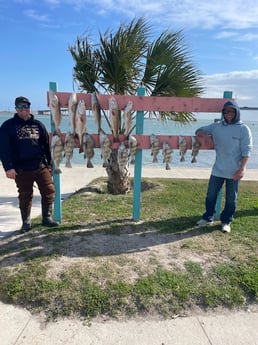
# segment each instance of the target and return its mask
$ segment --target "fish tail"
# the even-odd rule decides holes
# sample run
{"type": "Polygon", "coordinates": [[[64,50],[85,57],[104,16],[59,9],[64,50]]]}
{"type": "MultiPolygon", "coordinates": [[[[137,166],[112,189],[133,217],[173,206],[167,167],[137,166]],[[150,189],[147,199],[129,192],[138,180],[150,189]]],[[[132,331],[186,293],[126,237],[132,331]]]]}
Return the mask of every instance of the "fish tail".
{"type": "Polygon", "coordinates": [[[87,168],[93,168],[94,167],[91,161],[89,159],[87,163],[87,168]]]}
{"type": "Polygon", "coordinates": [[[55,174],[61,174],[62,172],[60,168],[55,168],[54,171],[55,174]]]}
{"type": "Polygon", "coordinates": [[[65,167],[68,168],[72,168],[71,162],[69,161],[70,160],[66,161],[65,167]]]}

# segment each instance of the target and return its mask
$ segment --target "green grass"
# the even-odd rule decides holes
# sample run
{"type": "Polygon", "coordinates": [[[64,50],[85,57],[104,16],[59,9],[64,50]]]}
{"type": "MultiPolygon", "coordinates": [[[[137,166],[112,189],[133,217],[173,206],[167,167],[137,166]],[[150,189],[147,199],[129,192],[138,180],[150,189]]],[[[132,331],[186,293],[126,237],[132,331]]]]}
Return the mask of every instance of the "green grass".
{"type": "Polygon", "coordinates": [[[98,315],[113,317],[157,314],[167,317],[182,313],[189,313],[196,307],[206,310],[212,308],[244,308],[257,303],[258,297],[258,203],[257,182],[242,181],[240,186],[237,211],[232,226],[232,234],[221,234],[219,223],[211,227],[196,228],[195,224],[203,212],[207,181],[203,180],[157,179],[144,179],[141,197],[141,222],[132,222],[133,194],[113,196],[106,193],[106,180],[102,178],[95,181],[63,202],[62,223],[59,227],[50,229],[41,227],[39,218],[33,220],[33,230],[27,234],[11,237],[2,241],[0,251],[0,301],[24,307],[35,313],[44,312],[48,320],[66,316],[94,317],[98,315]]]}

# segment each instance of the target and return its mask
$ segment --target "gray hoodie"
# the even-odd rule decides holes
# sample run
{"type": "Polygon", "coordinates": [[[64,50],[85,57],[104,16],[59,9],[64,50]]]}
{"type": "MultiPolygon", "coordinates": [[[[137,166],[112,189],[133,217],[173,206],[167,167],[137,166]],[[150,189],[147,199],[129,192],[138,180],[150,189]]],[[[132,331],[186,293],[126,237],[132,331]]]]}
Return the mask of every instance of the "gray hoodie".
{"type": "Polygon", "coordinates": [[[200,130],[203,131],[212,136],[216,153],[216,158],[212,170],[212,175],[231,179],[239,167],[243,157],[250,157],[252,146],[252,136],[249,127],[240,120],[240,109],[236,102],[232,101],[229,101],[224,104],[222,111],[222,117],[221,121],[212,123],[206,126],[200,127],[196,132],[200,130]],[[235,108],[236,114],[234,121],[229,124],[225,119],[223,112],[224,108],[229,107],[235,108]]]}

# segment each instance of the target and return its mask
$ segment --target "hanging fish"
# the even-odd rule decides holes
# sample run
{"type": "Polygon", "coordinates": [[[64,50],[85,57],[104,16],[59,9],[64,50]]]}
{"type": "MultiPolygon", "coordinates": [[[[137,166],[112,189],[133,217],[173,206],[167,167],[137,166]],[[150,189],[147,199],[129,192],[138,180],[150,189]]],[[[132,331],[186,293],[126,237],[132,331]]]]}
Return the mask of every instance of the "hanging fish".
{"type": "Polygon", "coordinates": [[[54,134],[51,141],[51,155],[54,166],[54,173],[59,174],[62,172],[60,168],[60,164],[62,160],[64,147],[63,143],[59,135],[54,134]]]}
{"type": "Polygon", "coordinates": [[[110,97],[112,98],[109,98],[109,112],[112,131],[113,133],[114,141],[119,141],[118,137],[120,126],[120,118],[119,114],[118,105],[116,100],[114,97],[110,97]]]}
{"type": "Polygon", "coordinates": [[[118,164],[120,172],[124,172],[124,171],[127,167],[129,158],[129,154],[128,150],[125,145],[123,141],[120,145],[119,145],[117,154],[118,164]]]}
{"type": "Polygon", "coordinates": [[[85,134],[86,130],[86,106],[84,100],[80,100],[78,103],[76,110],[75,123],[75,131],[78,137],[79,141],[79,150],[80,154],[83,150],[82,149],[82,137],[84,132],[85,134]]]}
{"type": "Polygon", "coordinates": [[[125,108],[123,113],[124,125],[125,130],[124,133],[127,137],[128,136],[132,128],[132,108],[133,104],[132,101],[128,101],[128,102],[125,108]]]}
{"type": "Polygon", "coordinates": [[[96,125],[97,123],[98,134],[100,133],[101,125],[101,109],[97,96],[96,92],[93,92],[91,95],[92,111],[95,119],[96,125]]]}
{"type": "Polygon", "coordinates": [[[137,149],[138,144],[136,138],[132,135],[130,135],[129,138],[129,152],[130,160],[130,164],[134,164],[135,162],[135,156],[137,149]]]}
{"type": "Polygon", "coordinates": [[[107,167],[107,160],[109,159],[111,152],[111,142],[109,138],[102,129],[101,131],[100,129],[100,141],[101,157],[103,160],[103,167],[107,167]]]}
{"type": "Polygon", "coordinates": [[[70,168],[72,167],[71,162],[71,160],[73,156],[73,152],[75,145],[75,139],[73,133],[69,132],[67,132],[65,137],[64,150],[64,156],[66,159],[65,167],[70,168]]]}
{"type": "Polygon", "coordinates": [[[185,155],[187,151],[187,142],[184,136],[180,135],[179,138],[179,151],[180,157],[181,155],[180,162],[186,161],[185,160],[185,155]]]}
{"type": "Polygon", "coordinates": [[[68,100],[68,107],[69,121],[69,125],[71,129],[71,133],[74,135],[75,134],[75,130],[76,124],[75,125],[76,110],[78,102],[77,98],[77,94],[75,93],[71,93],[68,100]]]}
{"type": "Polygon", "coordinates": [[[55,128],[55,133],[61,137],[61,133],[60,126],[62,118],[62,116],[59,99],[58,98],[56,94],[52,91],[49,91],[49,105],[52,116],[52,120],[54,124],[55,128]]]}
{"type": "Polygon", "coordinates": [[[91,136],[87,133],[83,133],[82,138],[82,144],[84,155],[84,159],[87,159],[87,168],[93,168],[93,163],[92,165],[91,159],[93,158],[94,154],[94,142],[91,136]]]}
{"type": "Polygon", "coordinates": [[[192,158],[191,163],[193,163],[197,162],[196,158],[199,152],[199,149],[200,145],[196,138],[196,136],[192,136],[192,158]]]}
{"type": "Polygon", "coordinates": [[[173,150],[169,145],[167,142],[163,142],[163,152],[162,150],[163,158],[163,163],[165,163],[165,168],[166,170],[170,170],[171,169],[169,164],[171,161],[173,150]]]}
{"type": "Polygon", "coordinates": [[[158,156],[160,144],[159,140],[156,136],[155,134],[151,134],[150,138],[151,148],[151,154],[153,157],[153,163],[158,162],[157,156],[158,156]]]}

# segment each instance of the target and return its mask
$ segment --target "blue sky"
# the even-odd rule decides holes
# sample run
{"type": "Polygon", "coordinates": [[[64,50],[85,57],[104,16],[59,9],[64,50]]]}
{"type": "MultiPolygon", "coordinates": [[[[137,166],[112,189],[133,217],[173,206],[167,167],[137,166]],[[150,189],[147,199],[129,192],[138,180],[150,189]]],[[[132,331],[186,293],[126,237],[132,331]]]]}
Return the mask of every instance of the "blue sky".
{"type": "Polygon", "coordinates": [[[193,61],[203,74],[206,91],[203,97],[222,97],[224,90],[233,91],[233,95],[241,106],[258,106],[258,0],[215,0],[209,1],[205,0],[147,0],[94,0],[0,0],[0,39],[1,43],[0,64],[1,87],[0,98],[0,110],[14,110],[14,97],[22,95],[29,97],[32,103],[32,109],[47,109],[46,94],[51,80],[57,82],[59,91],[71,92],[77,90],[72,77],[74,63],[67,47],[73,44],[77,38],[89,33],[92,40],[98,42],[98,31],[104,33],[107,29],[116,30],[121,23],[128,23],[135,17],[144,16],[151,25],[153,32],[158,34],[162,31],[168,30],[175,31],[182,30],[185,41],[193,61]]]}

